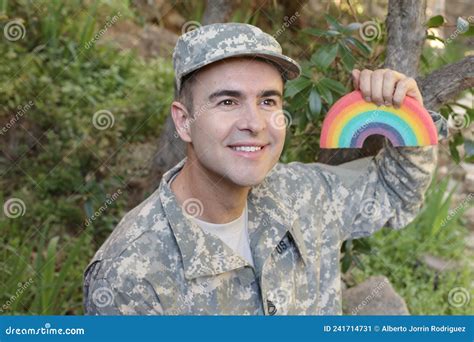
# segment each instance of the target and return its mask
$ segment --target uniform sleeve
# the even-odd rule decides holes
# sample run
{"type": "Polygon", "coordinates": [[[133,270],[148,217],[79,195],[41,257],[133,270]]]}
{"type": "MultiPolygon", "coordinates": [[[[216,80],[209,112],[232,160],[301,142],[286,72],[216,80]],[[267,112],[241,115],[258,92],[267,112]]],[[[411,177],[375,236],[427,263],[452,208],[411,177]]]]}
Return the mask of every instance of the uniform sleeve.
{"type": "Polygon", "coordinates": [[[86,315],[162,315],[163,311],[157,295],[152,286],[144,279],[139,279],[123,276],[119,279],[114,276],[115,272],[107,272],[107,276],[104,275],[104,267],[110,262],[94,261],[86,270],[84,278],[84,285],[83,289],[84,295],[84,309],[86,315]]]}
{"type": "MultiPolygon", "coordinates": [[[[358,160],[335,167],[323,166],[337,176],[337,181],[331,185],[331,194],[336,208],[336,212],[340,213],[341,235],[342,240],[358,238],[370,235],[385,226],[397,229],[401,229],[411,222],[419,212],[424,202],[425,193],[432,179],[437,160],[437,146],[409,147],[392,147],[385,138],[384,146],[377,156],[358,160]]],[[[429,112],[438,130],[439,139],[447,138],[447,122],[439,113],[429,112]]]]}

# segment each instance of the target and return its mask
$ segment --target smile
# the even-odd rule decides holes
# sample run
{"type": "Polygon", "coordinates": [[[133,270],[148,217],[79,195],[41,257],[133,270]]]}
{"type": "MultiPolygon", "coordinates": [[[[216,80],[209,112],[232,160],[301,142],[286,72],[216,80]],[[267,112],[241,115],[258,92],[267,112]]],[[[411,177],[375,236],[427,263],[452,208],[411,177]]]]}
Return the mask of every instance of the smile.
{"type": "Polygon", "coordinates": [[[258,151],[262,149],[262,146],[234,146],[236,147],[231,147],[233,150],[238,151],[253,152],[258,151]]]}
{"type": "Polygon", "coordinates": [[[228,146],[233,152],[234,153],[240,157],[244,157],[248,159],[257,159],[261,157],[265,152],[267,149],[268,144],[260,144],[258,145],[240,145],[228,146]]]}

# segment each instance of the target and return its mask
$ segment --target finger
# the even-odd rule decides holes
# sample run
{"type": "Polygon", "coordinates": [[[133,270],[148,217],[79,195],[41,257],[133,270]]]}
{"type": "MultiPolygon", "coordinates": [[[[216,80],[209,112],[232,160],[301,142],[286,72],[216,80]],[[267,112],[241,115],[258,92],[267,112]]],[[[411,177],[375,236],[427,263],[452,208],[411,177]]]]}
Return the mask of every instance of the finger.
{"type": "Polygon", "coordinates": [[[416,81],[414,81],[414,86],[409,86],[409,88],[407,91],[407,96],[409,96],[415,98],[423,107],[423,99],[418,87],[416,81]]]}
{"type": "Polygon", "coordinates": [[[359,88],[362,94],[362,95],[367,102],[371,102],[371,90],[370,92],[371,86],[371,77],[372,71],[367,69],[364,69],[361,73],[360,75],[359,88]]]}
{"type": "Polygon", "coordinates": [[[393,105],[393,97],[395,89],[395,85],[397,80],[396,75],[396,73],[391,70],[389,70],[384,74],[382,95],[384,100],[384,105],[389,106],[393,105]]]}
{"type": "Polygon", "coordinates": [[[410,78],[405,78],[397,82],[395,90],[393,97],[393,103],[395,107],[400,107],[407,93],[409,85],[414,80],[410,78]]]}
{"type": "Polygon", "coordinates": [[[356,69],[353,69],[351,73],[352,75],[353,84],[354,90],[359,90],[359,86],[360,74],[361,73],[360,70],[356,69]]]}
{"type": "Polygon", "coordinates": [[[387,72],[383,69],[378,69],[373,72],[371,76],[371,97],[373,102],[378,105],[382,105],[384,101],[383,100],[382,92],[383,90],[383,85],[384,73],[387,72]]]}

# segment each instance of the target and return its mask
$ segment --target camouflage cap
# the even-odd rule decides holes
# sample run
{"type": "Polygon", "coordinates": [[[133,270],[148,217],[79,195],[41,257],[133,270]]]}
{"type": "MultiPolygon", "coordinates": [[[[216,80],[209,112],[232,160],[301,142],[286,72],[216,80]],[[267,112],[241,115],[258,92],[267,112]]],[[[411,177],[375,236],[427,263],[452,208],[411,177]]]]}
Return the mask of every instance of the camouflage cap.
{"type": "Polygon", "coordinates": [[[284,78],[289,80],[296,78],[300,75],[301,69],[298,63],[289,57],[282,54],[282,48],[275,38],[256,27],[251,25],[239,23],[220,23],[203,26],[180,36],[176,44],[173,54],[173,61],[177,90],[180,90],[182,78],[186,75],[211,63],[231,57],[246,56],[253,56],[263,58],[272,62],[278,66],[284,78]]]}

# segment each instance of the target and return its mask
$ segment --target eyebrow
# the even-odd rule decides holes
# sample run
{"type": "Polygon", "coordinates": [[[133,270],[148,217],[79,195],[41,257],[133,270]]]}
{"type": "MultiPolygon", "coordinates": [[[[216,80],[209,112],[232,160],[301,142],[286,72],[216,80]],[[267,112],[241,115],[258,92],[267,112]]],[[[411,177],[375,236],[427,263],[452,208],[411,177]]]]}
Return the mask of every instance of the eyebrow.
{"type": "MultiPolygon", "coordinates": [[[[241,91],[235,90],[225,89],[221,89],[223,90],[218,90],[209,95],[208,100],[212,101],[219,97],[227,96],[231,97],[240,98],[244,97],[244,95],[241,91]]],[[[282,98],[282,93],[278,90],[271,89],[269,90],[265,90],[261,91],[258,95],[258,97],[265,97],[276,96],[280,98],[282,98]]]]}

